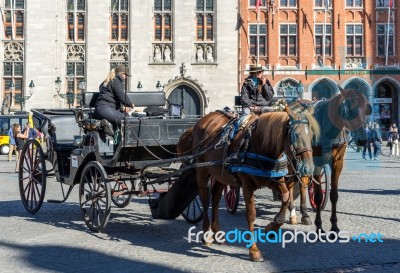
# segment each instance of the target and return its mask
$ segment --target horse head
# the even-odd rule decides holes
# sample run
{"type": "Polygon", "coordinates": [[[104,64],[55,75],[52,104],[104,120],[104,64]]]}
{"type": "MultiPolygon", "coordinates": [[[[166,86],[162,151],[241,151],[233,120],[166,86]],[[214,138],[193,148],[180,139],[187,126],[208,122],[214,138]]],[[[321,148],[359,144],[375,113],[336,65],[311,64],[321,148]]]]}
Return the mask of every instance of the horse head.
{"type": "Polygon", "coordinates": [[[301,176],[312,176],[314,169],[313,155],[312,148],[312,143],[314,138],[318,138],[320,133],[318,124],[316,120],[313,116],[314,110],[313,106],[309,105],[303,105],[302,103],[298,102],[297,106],[291,105],[290,109],[287,105],[285,109],[289,116],[288,129],[288,133],[291,145],[291,149],[297,161],[297,170],[301,176]]]}
{"type": "Polygon", "coordinates": [[[340,117],[343,122],[345,127],[351,131],[355,132],[357,137],[357,145],[361,146],[365,144],[367,140],[367,136],[364,127],[366,116],[371,114],[372,108],[367,99],[362,93],[354,89],[350,89],[346,90],[340,87],[339,87],[341,95],[341,102],[339,108],[340,117]]]}

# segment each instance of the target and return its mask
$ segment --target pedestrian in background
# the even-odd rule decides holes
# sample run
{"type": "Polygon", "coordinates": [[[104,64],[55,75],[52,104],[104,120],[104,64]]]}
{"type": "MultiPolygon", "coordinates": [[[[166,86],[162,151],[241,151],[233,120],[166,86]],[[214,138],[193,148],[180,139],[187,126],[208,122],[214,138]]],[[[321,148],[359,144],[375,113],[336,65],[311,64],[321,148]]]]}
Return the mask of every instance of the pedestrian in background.
{"type": "Polygon", "coordinates": [[[394,156],[399,156],[399,145],[398,140],[399,142],[399,136],[398,129],[396,126],[393,130],[392,137],[392,153],[390,153],[394,156]]]}
{"type": "Polygon", "coordinates": [[[375,123],[374,127],[371,132],[371,137],[373,141],[374,153],[374,160],[378,160],[378,157],[381,151],[382,142],[382,138],[381,133],[379,128],[379,124],[375,123]]]}
{"type": "Polygon", "coordinates": [[[23,132],[21,132],[21,126],[18,124],[14,124],[13,129],[13,133],[16,144],[16,165],[15,172],[18,172],[19,168],[20,154],[25,142],[25,138],[26,140],[28,137],[30,124],[28,122],[27,126],[23,132]]]}
{"type": "Polygon", "coordinates": [[[9,150],[8,157],[8,161],[11,161],[12,157],[12,155],[14,152],[15,150],[16,154],[16,157],[18,157],[16,149],[16,144],[13,132],[13,128],[16,124],[15,122],[10,128],[8,132],[9,140],[10,138],[9,145],[9,150]]]}
{"type": "Polygon", "coordinates": [[[366,152],[368,149],[368,152],[370,160],[372,160],[371,145],[372,141],[371,136],[371,131],[369,126],[367,125],[365,126],[366,138],[366,143],[364,144],[362,154],[363,160],[366,160],[366,152]]]}
{"type": "Polygon", "coordinates": [[[389,147],[390,151],[389,157],[393,156],[393,129],[394,128],[390,127],[388,132],[387,139],[387,147],[389,147]]]}

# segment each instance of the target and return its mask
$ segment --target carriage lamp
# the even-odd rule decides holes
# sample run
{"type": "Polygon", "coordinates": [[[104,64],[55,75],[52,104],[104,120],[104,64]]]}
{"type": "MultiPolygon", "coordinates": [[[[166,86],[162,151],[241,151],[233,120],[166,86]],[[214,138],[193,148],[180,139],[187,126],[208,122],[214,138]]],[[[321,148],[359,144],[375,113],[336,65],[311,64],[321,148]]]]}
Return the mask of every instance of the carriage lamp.
{"type": "Polygon", "coordinates": [[[137,88],[140,92],[143,87],[140,81],[138,81],[137,88]]]}
{"type": "Polygon", "coordinates": [[[58,95],[59,94],[61,89],[62,79],[61,81],[60,77],[56,77],[58,78],[55,80],[56,91],[58,95]]]}
{"type": "Polygon", "coordinates": [[[158,91],[160,91],[162,86],[161,87],[160,81],[157,81],[156,87],[158,91]]]}

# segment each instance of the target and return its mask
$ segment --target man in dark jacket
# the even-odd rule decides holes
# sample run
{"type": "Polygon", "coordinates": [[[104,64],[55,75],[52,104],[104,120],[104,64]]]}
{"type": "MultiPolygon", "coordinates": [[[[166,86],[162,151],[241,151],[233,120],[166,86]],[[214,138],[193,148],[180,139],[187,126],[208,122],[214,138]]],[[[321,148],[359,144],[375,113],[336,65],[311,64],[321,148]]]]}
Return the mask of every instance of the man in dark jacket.
{"type": "Polygon", "coordinates": [[[378,157],[381,151],[382,141],[382,136],[379,128],[379,124],[375,124],[375,125],[371,132],[371,138],[373,142],[374,152],[374,160],[378,160],[378,157]]]}
{"type": "Polygon", "coordinates": [[[96,101],[94,115],[95,119],[106,119],[114,125],[121,125],[121,120],[125,117],[125,113],[121,111],[121,109],[127,113],[132,111],[134,106],[133,104],[125,93],[125,81],[126,77],[130,76],[128,67],[124,65],[120,65],[111,70],[111,71],[105,80],[101,84],[99,88],[100,89],[100,93],[96,101]]]}
{"type": "Polygon", "coordinates": [[[242,86],[241,91],[241,101],[242,105],[245,109],[248,108],[252,112],[257,113],[266,112],[270,110],[270,101],[274,95],[274,91],[269,81],[263,74],[264,68],[259,64],[251,64],[249,70],[250,74],[245,80],[242,86]]]}

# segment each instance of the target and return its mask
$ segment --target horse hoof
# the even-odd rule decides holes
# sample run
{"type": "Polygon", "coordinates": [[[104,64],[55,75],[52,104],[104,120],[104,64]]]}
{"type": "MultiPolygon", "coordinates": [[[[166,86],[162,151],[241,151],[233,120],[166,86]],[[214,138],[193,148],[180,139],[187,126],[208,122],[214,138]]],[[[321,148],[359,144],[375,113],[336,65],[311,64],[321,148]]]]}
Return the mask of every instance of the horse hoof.
{"type": "Polygon", "coordinates": [[[301,222],[303,225],[312,225],[312,221],[311,221],[310,217],[302,217],[301,222]]]}
{"type": "Polygon", "coordinates": [[[298,216],[290,216],[289,221],[290,219],[290,224],[293,225],[297,225],[298,224],[297,217],[298,216]]]}
{"type": "Polygon", "coordinates": [[[251,252],[249,252],[250,260],[253,262],[261,262],[265,260],[263,258],[260,251],[254,252],[249,251],[251,252]]]}
{"type": "Polygon", "coordinates": [[[266,233],[270,231],[275,231],[277,232],[282,224],[276,224],[273,222],[269,223],[265,228],[265,231],[266,233]]]}

